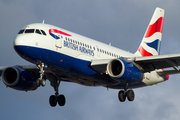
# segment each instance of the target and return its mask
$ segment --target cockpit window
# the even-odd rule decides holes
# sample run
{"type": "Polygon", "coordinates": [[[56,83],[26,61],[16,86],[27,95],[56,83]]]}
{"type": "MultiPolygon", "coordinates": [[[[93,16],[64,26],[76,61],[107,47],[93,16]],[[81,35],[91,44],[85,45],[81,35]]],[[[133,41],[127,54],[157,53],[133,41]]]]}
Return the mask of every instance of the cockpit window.
{"type": "Polygon", "coordinates": [[[37,28],[35,32],[39,34],[41,34],[41,31],[40,33],[39,28],[38,30],[37,28]]]}
{"type": "Polygon", "coordinates": [[[42,29],[41,32],[44,34],[42,35],[46,35],[46,34],[42,29]]]}
{"type": "Polygon", "coordinates": [[[18,34],[22,34],[24,31],[24,29],[23,29],[19,31],[18,34]]]}
{"type": "Polygon", "coordinates": [[[21,29],[18,33],[18,34],[27,33],[36,33],[41,35],[45,35],[46,37],[46,34],[44,30],[36,29],[21,29]]]}
{"type": "Polygon", "coordinates": [[[34,29],[26,29],[25,33],[34,33],[34,29]]]}

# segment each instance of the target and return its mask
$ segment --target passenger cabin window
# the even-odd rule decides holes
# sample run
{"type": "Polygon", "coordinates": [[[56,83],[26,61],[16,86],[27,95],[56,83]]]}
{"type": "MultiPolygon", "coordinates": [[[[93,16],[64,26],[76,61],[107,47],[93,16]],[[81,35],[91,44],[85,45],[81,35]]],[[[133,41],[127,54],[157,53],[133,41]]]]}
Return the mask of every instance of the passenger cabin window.
{"type": "Polygon", "coordinates": [[[34,33],[34,29],[26,29],[25,33],[34,33]]]}
{"type": "Polygon", "coordinates": [[[35,32],[41,35],[41,33],[37,28],[35,32]]]}
{"type": "Polygon", "coordinates": [[[24,31],[24,29],[23,29],[19,31],[18,34],[22,34],[24,31]]]}

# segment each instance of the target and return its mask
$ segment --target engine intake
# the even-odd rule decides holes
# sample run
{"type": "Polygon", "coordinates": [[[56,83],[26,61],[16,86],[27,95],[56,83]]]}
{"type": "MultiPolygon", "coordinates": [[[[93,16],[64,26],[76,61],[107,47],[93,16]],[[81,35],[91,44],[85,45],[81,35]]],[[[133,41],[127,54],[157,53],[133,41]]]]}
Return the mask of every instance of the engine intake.
{"type": "Polygon", "coordinates": [[[130,62],[126,61],[122,59],[114,59],[110,61],[109,62],[107,66],[107,71],[109,75],[113,78],[121,81],[132,82],[137,82],[141,80],[142,80],[142,76],[143,76],[141,71],[133,64],[130,62]]]}
{"type": "Polygon", "coordinates": [[[15,66],[16,67],[9,67],[4,70],[2,74],[2,79],[5,85],[14,89],[19,90],[26,91],[30,90],[34,90],[37,89],[36,80],[29,72],[24,70],[20,68],[15,66]]]}

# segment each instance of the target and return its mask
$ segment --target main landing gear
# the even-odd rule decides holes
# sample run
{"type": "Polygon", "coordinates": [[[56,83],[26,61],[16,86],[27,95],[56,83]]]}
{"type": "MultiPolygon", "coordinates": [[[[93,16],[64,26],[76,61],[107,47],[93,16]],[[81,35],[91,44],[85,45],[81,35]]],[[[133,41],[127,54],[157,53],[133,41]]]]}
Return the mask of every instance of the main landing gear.
{"type": "Polygon", "coordinates": [[[55,82],[54,86],[53,86],[56,92],[55,95],[51,95],[49,99],[49,102],[52,107],[55,107],[57,104],[58,102],[59,106],[64,106],[66,101],[65,96],[63,95],[59,95],[58,88],[60,84],[60,80],[55,80],[55,82]]]}
{"type": "Polygon", "coordinates": [[[49,98],[49,102],[52,107],[55,107],[57,104],[58,102],[59,106],[64,106],[66,101],[65,96],[61,94],[60,96],[59,93],[59,89],[58,89],[60,84],[60,80],[58,80],[58,78],[54,75],[46,73],[46,76],[44,75],[45,73],[45,69],[48,67],[43,64],[45,63],[42,63],[37,66],[39,70],[40,75],[40,79],[37,79],[36,84],[37,82],[37,86],[45,86],[46,82],[45,79],[46,81],[46,77],[47,77],[51,83],[51,86],[53,86],[55,91],[55,95],[51,95],[49,98]]]}
{"type": "Polygon", "coordinates": [[[129,90],[127,91],[121,90],[120,92],[119,90],[118,97],[120,102],[124,102],[126,99],[126,97],[129,101],[133,101],[135,97],[134,91],[133,90],[129,90]]]}
{"type": "Polygon", "coordinates": [[[118,96],[120,102],[124,102],[126,99],[126,97],[129,101],[133,101],[135,97],[135,94],[133,90],[128,90],[127,92],[127,83],[124,89],[124,90],[119,91],[118,96]]]}

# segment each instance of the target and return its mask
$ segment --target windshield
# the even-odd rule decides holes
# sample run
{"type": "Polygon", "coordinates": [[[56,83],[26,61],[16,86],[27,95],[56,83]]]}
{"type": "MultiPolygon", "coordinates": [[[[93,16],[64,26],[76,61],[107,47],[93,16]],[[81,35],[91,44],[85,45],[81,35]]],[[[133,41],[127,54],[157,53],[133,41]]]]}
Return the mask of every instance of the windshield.
{"type": "Polygon", "coordinates": [[[44,30],[36,29],[37,30],[33,29],[21,29],[18,33],[18,34],[29,33],[36,33],[40,35],[45,35],[46,37],[46,32],[44,30]]]}

